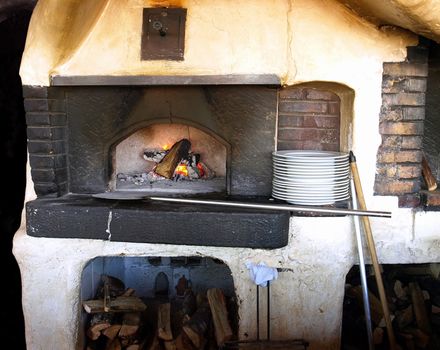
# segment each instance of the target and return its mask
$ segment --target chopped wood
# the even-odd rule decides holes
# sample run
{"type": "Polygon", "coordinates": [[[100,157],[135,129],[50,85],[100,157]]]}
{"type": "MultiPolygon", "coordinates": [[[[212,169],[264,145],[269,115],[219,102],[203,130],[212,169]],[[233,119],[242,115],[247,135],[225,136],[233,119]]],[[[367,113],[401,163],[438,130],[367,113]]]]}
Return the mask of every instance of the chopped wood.
{"type": "Polygon", "coordinates": [[[176,346],[176,350],[193,350],[195,349],[191,341],[186,334],[187,333],[182,332],[177,337],[175,341],[176,346]]]}
{"type": "Polygon", "coordinates": [[[233,334],[228,318],[228,313],[227,311],[225,298],[223,293],[220,289],[216,288],[212,288],[207,291],[207,296],[209,303],[212,315],[216,338],[217,344],[219,347],[232,338],[233,334]]]}
{"type": "Polygon", "coordinates": [[[414,320],[413,309],[412,305],[410,305],[404,309],[398,310],[395,313],[397,325],[398,325],[399,329],[403,329],[407,326],[411,324],[414,320]]]}
{"type": "Polygon", "coordinates": [[[417,328],[406,328],[404,332],[402,330],[402,333],[406,333],[412,335],[414,339],[414,342],[417,348],[420,348],[425,349],[428,345],[430,340],[430,336],[421,330],[417,328]]]}
{"type": "Polygon", "coordinates": [[[134,295],[135,291],[133,288],[127,288],[123,294],[120,296],[126,297],[134,295]]]}
{"type": "Polygon", "coordinates": [[[105,350],[122,350],[122,346],[121,343],[118,338],[116,338],[108,342],[107,346],[106,346],[105,350]]]}
{"type": "MultiPolygon", "coordinates": [[[[109,312],[123,312],[144,311],[146,308],[146,306],[139,297],[131,296],[127,297],[118,297],[115,299],[110,300],[108,304],[109,312]]],[[[88,313],[104,313],[104,299],[94,299],[82,302],[84,310],[88,313]]]]}
{"type": "Polygon", "coordinates": [[[108,338],[108,339],[113,340],[118,334],[120,330],[122,325],[120,324],[114,324],[102,331],[102,334],[108,338]]]}
{"type": "MultiPolygon", "coordinates": [[[[380,325],[383,319],[384,315],[381,303],[379,299],[372,292],[368,291],[368,296],[369,300],[370,308],[371,319],[376,326],[380,325]]],[[[358,285],[352,287],[348,290],[348,294],[349,294],[356,298],[358,304],[361,308],[363,305],[363,295],[362,286],[358,285]]]]}
{"type": "Polygon", "coordinates": [[[101,334],[102,331],[110,327],[112,325],[111,324],[107,322],[102,322],[104,323],[95,323],[95,324],[90,326],[87,331],[86,333],[89,339],[93,340],[97,340],[101,334]]]}
{"type": "Polygon", "coordinates": [[[394,288],[393,289],[396,296],[398,298],[402,300],[407,300],[408,298],[407,292],[407,288],[404,288],[401,282],[402,281],[396,280],[394,284],[394,288]]]}
{"type": "Polygon", "coordinates": [[[141,349],[141,345],[139,344],[132,344],[128,346],[127,345],[126,350],[139,350],[141,349]]]}
{"type": "Polygon", "coordinates": [[[206,334],[212,319],[209,304],[205,303],[198,308],[189,321],[185,323],[182,329],[197,349],[202,349],[206,343],[206,339],[205,334],[206,334]]]}
{"type": "Polygon", "coordinates": [[[123,324],[120,329],[118,336],[122,338],[128,338],[134,336],[137,332],[139,328],[139,325],[133,325],[123,324]]]}
{"type": "Polygon", "coordinates": [[[403,333],[399,333],[399,336],[403,338],[405,342],[405,349],[410,350],[416,350],[415,341],[414,343],[414,338],[411,334],[403,333]]]}
{"type": "Polygon", "coordinates": [[[174,144],[172,147],[157,166],[154,171],[158,174],[168,179],[171,179],[177,166],[182,159],[187,156],[190,150],[191,145],[190,141],[186,139],[182,139],[174,144]]]}
{"type": "Polygon", "coordinates": [[[157,334],[156,332],[151,343],[149,347],[148,346],[148,350],[162,350],[161,347],[157,334]]]}
{"type": "Polygon", "coordinates": [[[176,345],[174,340],[170,340],[172,341],[165,341],[163,342],[165,349],[166,350],[177,350],[176,345]]]}
{"type": "Polygon", "coordinates": [[[422,174],[426,184],[428,191],[433,191],[437,189],[437,184],[436,179],[433,175],[430,167],[429,164],[424,155],[423,154],[422,161],[422,174]]]}
{"type": "Polygon", "coordinates": [[[170,319],[170,311],[171,307],[170,303],[163,303],[165,304],[160,304],[158,308],[158,318],[157,333],[159,338],[166,341],[170,341],[173,340],[173,335],[171,330],[170,319]]]}
{"type": "Polygon", "coordinates": [[[384,330],[381,328],[380,327],[376,327],[373,331],[373,344],[375,345],[379,345],[383,343],[384,334],[384,330]]]}
{"type": "Polygon", "coordinates": [[[196,310],[197,306],[196,299],[196,297],[194,293],[191,289],[186,289],[184,293],[184,297],[182,307],[182,311],[184,315],[192,316],[196,310]]]}
{"type": "Polygon", "coordinates": [[[128,313],[124,313],[122,323],[128,325],[140,325],[141,321],[141,313],[139,312],[126,312],[128,313]]]}
{"type": "Polygon", "coordinates": [[[413,306],[414,314],[416,319],[417,325],[420,330],[426,334],[430,334],[431,332],[430,320],[429,320],[425,303],[422,290],[417,282],[409,282],[409,289],[413,306]]]}

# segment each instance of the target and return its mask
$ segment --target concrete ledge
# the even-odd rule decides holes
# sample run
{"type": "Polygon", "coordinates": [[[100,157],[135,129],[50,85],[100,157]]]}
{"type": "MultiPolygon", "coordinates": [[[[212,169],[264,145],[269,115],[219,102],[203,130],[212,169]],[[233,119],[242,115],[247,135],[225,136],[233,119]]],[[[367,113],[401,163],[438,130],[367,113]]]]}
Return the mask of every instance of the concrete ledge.
{"type": "Polygon", "coordinates": [[[270,249],[280,248],[286,246],[288,242],[290,212],[282,212],[218,207],[202,207],[195,205],[179,205],[156,203],[151,203],[147,201],[125,201],[99,200],[87,195],[69,195],[64,197],[39,199],[27,203],[27,233],[32,236],[39,237],[96,239],[120,242],[154,243],[208,246],[236,247],[270,249]]]}

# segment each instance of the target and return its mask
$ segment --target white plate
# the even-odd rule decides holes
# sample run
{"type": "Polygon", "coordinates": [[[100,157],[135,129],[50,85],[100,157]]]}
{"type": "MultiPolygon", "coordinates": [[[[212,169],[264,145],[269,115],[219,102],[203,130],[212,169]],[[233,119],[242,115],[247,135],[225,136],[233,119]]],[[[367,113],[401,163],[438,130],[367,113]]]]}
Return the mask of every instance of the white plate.
{"type": "Polygon", "coordinates": [[[332,204],[338,201],[342,201],[348,199],[349,195],[346,196],[341,198],[336,199],[332,198],[310,199],[298,198],[293,198],[275,194],[272,194],[272,197],[278,199],[285,200],[290,203],[312,205],[332,204]]]}
{"type": "Polygon", "coordinates": [[[323,158],[342,159],[347,158],[348,160],[349,155],[348,153],[329,151],[304,150],[282,150],[280,151],[276,151],[271,154],[277,157],[284,157],[291,158],[293,157],[311,159],[309,158],[314,158],[318,159],[323,158]]]}
{"type": "Polygon", "coordinates": [[[297,194],[301,195],[303,194],[308,195],[306,194],[317,195],[325,194],[332,195],[338,195],[344,193],[348,193],[348,188],[332,189],[317,189],[312,191],[308,189],[303,189],[305,190],[293,188],[287,188],[273,187],[273,191],[289,193],[297,194]]]}
{"type": "Polygon", "coordinates": [[[348,199],[348,198],[343,199],[339,200],[331,200],[333,199],[327,200],[310,200],[312,201],[297,199],[289,199],[279,198],[275,196],[272,197],[283,200],[285,200],[287,203],[297,205],[312,205],[310,206],[317,205],[330,205],[335,203],[336,202],[348,199]]]}
{"type": "Polygon", "coordinates": [[[290,184],[337,184],[346,183],[350,182],[348,176],[344,176],[333,178],[321,178],[317,179],[313,178],[298,177],[292,176],[280,176],[276,175],[275,174],[274,179],[281,183],[290,184]]]}
{"type": "Polygon", "coordinates": [[[347,169],[349,168],[349,164],[342,163],[322,164],[314,164],[292,163],[287,163],[275,161],[273,161],[273,166],[276,167],[284,168],[305,169],[347,169]]]}
{"type": "Polygon", "coordinates": [[[312,193],[310,192],[285,191],[276,189],[272,189],[272,193],[274,193],[285,196],[298,197],[305,197],[307,198],[308,196],[316,198],[317,197],[333,198],[337,198],[342,196],[346,196],[348,193],[348,191],[333,192],[331,191],[327,192],[325,191],[312,193]]]}
{"type": "Polygon", "coordinates": [[[295,175],[298,176],[307,176],[305,177],[314,176],[321,176],[325,175],[334,177],[340,175],[348,175],[349,171],[348,170],[328,171],[313,171],[307,170],[303,171],[295,170],[287,170],[273,169],[273,173],[282,176],[284,175],[289,176],[295,175]]]}
{"type": "Polygon", "coordinates": [[[326,162],[330,163],[336,161],[348,161],[348,154],[344,153],[334,152],[328,152],[320,151],[322,152],[314,151],[277,151],[272,153],[274,159],[289,161],[295,161],[307,163],[310,162],[315,162],[317,163],[322,162],[326,162]]]}
{"type": "Polygon", "coordinates": [[[324,194],[319,195],[303,194],[295,194],[282,192],[272,191],[272,195],[282,196],[287,199],[315,200],[315,199],[324,200],[332,199],[336,200],[344,198],[348,196],[348,192],[339,194],[338,195],[324,194]]]}
{"type": "Polygon", "coordinates": [[[349,191],[349,187],[347,183],[347,185],[343,184],[339,186],[322,186],[318,185],[314,186],[296,186],[282,185],[274,183],[272,187],[273,190],[282,191],[292,191],[308,193],[317,193],[324,192],[329,193],[329,192],[333,193],[337,193],[343,191],[349,191]]]}

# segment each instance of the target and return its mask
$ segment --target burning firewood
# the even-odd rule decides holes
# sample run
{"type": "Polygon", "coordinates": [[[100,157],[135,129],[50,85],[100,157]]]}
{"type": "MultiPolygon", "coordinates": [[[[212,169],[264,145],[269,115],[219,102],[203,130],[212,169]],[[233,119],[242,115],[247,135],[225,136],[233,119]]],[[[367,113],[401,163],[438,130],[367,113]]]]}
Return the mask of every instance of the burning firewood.
{"type": "Polygon", "coordinates": [[[156,173],[170,180],[173,176],[176,168],[180,161],[188,155],[191,145],[190,141],[186,139],[182,139],[174,144],[170,150],[157,166],[155,169],[156,173]]]}

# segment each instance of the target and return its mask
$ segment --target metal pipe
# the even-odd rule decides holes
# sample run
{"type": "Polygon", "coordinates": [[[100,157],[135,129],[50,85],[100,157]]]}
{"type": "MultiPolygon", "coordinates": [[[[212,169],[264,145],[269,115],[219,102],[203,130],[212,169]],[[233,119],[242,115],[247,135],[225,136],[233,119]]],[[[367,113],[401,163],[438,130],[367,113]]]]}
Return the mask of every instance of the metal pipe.
{"type": "Polygon", "coordinates": [[[215,200],[209,200],[193,199],[181,198],[159,197],[154,196],[145,198],[155,201],[182,203],[192,204],[213,205],[232,207],[273,210],[296,212],[321,213],[326,214],[354,215],[359,216],[369,216],[376,217],[391,218],[391,213],[392,212],[359,210],[338,208],[315,207],[278,204],[264,204],[215,200]]]}
{"type": "MultiPolygon", "coordinates": [[[[354,222],[356,237],[359,259],[359,266],[360,270],[361,282],[363,297],[363,303],[367,333],[368,341],[368,350],[374,350],[373,335],[372,329],[370,308],[366,274],[364,257],[360,226],[360,217],[354,217],[354,222]]],[[[352,206],[354,210],[358,208],[356,193],[353,178],[352,177],[350,183],[352,202],[352,206]]]]}

